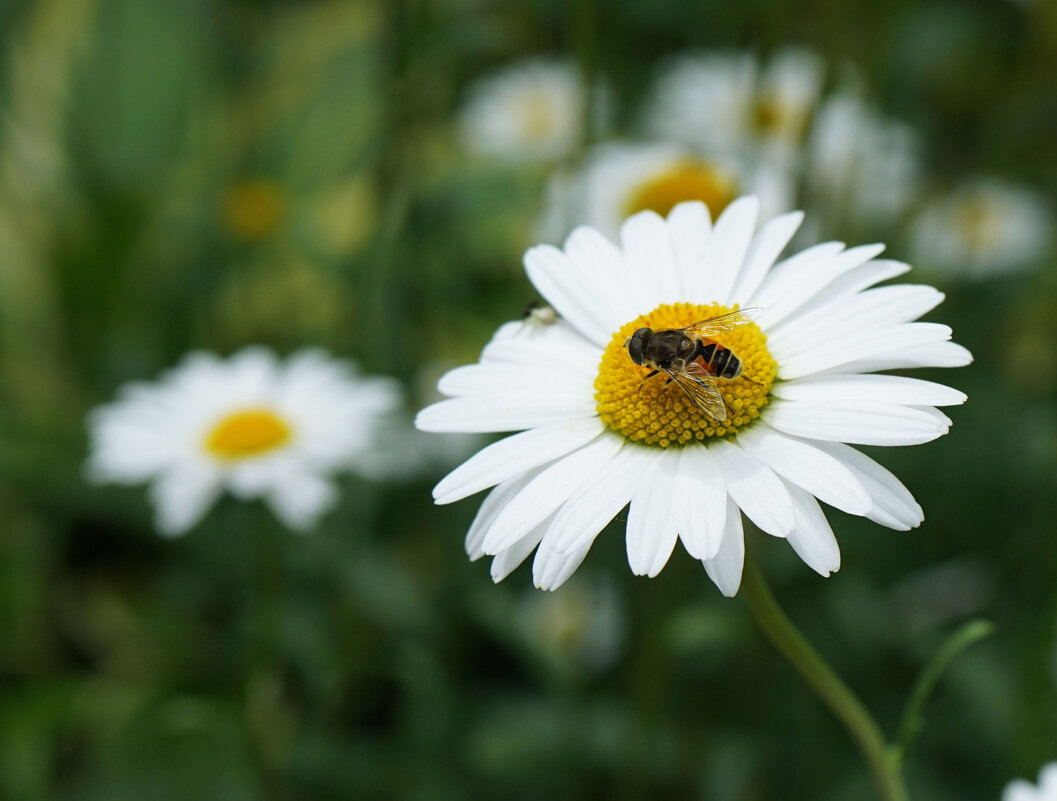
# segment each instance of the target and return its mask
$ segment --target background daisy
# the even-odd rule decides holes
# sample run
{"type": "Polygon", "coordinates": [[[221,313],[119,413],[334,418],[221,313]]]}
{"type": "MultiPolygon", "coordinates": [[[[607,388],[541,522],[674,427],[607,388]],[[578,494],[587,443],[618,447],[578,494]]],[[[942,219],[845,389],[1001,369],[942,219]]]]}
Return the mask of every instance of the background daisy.
{"type": "Polygon", "coordinates": [[[624,218],[647,209],[666,216],[679,202],[702,201],[716,217],[740,194],[756,193],[765,200],[765,213],[772,215],[790,209],[792,188],[790,171],[778,164],[768,161],[755,162],[730,156],[708,156],[705,151],[685,145],[661,142],[643,143],[607,142],[590,149],[584,166],[560,172],[553,176],[547,188],[543,212],[538,231],[542,240],[559,243],[576,225],[588,225],[611,237],[617,236],[624,218]]]}
{"type": "Polygon", "coordinates": [[[1054,218],[1050,209],[1037,193],[1002,182],[978,180],[935,199],[920,211],[914,223],[912,241],[916,258],[921,264],[952,278],[980,278],[1029,267],[1041,257],[1050,243],[1054,218]]]}
{"type": "Polygon", "coordinates": [[[804,172],[806,199],[818,213],[826,233],[856,231],[870,233],[888,228],[905,212],[919,190],[922,170],[919,138],[912,128],[889,118],[864,100],[859,92],[844,90],[825,101],[817,113],[807,145],[807,162],[804,172]]]}
{"type": "Polygon", "coordinates": [[[703,148],[706,152],[751,154],[755,158],[791,158],[800,144],[821,90],[824,68],[817,55],[803,48],[787,48],[773,54],[762,66],[756,57],[748,53],[728,52],[706,52],[679,56],[665,68],[653,89],[645,123],[647,130],[657,138],[703,148]]]}
{"type": "Polygon", "coordinates": [[[463,143],[470,152],[512,163],[552,161],[568,155],[579,142],[583,127],[585,95],[575,68],[571,63],[560,60],[532,59],[513,65],[473,86],[460,113],[460,127],[463,143]]]}
{"type": "Polygon", "coordinates": [[[1002,801],[1054,801],[1057,797],[1057,763],[1052,763],[1043,767],[1039,774],[1037,787],[1024,780],[1016,780],[1007,785],[1002,794],[1002,801]]]}
{"type": "Polygon", "coordinates": [[[196,525],[225,489],[241,500],[261,498],[284,524],[298,531],[308,530],[339,499],[331,475],[349,469],[368,474],[378,473],[377,430],[401,400],[391,379],[359,377],[351,364],[334,360],[319,350],[301,351],[282,363],[265,347],[243,349],[226,360],[205,352],[190,353],[178,367],[163,375],[158,382],[132,384],[122,390],[118,401],[95,409],[90,416],[91,454],[86,466],[88,478],[99,483],[150,484],[160,534],[179,535],[196,525]]]}

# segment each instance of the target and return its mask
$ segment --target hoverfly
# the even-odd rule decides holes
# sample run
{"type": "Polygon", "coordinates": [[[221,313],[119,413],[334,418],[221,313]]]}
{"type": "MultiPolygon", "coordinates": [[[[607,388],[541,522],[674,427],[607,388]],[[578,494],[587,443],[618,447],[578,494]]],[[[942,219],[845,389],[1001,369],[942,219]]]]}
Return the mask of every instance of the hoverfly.
{"type": "Polygon", "coordinates": [[[636,364],[651,368],[651,372],[644,376],[643,382],[663,372],[668,376],[665,386],[674,382],[698,409],[717,422],[723,422],[727,417],[726,405],[717,385],[716,378],[731,380],[741,376],[742,362],[732,351],[712,339],[717,335],[729,332],[755,319],[763,310],[758,307],[751,307],[694,323],[680,329],[666,329],[655,331],[647,327],[639,328],[624,342],[630,357],[636,364]]]}

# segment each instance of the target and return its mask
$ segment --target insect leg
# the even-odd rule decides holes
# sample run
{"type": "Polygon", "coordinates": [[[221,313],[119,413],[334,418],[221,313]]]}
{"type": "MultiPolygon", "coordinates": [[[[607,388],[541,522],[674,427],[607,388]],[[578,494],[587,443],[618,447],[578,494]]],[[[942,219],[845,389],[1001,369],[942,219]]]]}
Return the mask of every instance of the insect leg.
{"type": "Polygon", "coordinates": [[[640,383],[637,391],[640,392],[642,387],[647,380],[657,375],[661,371],[654,369],[640,380],[640,383]]]}

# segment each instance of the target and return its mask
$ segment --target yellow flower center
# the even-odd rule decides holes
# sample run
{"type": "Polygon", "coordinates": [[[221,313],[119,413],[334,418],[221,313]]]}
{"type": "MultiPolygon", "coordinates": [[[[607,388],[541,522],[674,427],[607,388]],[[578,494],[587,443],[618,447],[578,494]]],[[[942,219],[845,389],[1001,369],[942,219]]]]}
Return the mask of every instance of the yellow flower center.
{"type": "Polygon", "coordinates": [[[715,379],[726,406],[726,420],[718,422],[705,414],[673,383],[666,386],[667,376],[663,372],[643,382],[651,368],[635,364],[623,343],[639,328],[646,327],[655,330],[679,328],[735,310],[718,304],[700,305],[679,303],[665,304],[623,325],[615,334],[603,353],[594,385],[596,407],[602,421],[616,432],[635,442],[666,447],[733,435],[756,419],[768,401],[768,394],[778,366],[767,350],[765,336],[754,323],[747,323],[710,341],[730,350],[742,363],[742,374],[736,379],[715,379]]]}
{"type": "Polygon", "coordinates": [[[280,226],[285,210],[285,201],[280,187],[272,181],[261,178],[243,179],[229,187],[222,200],[221,209],[224,222],[234,238],[247,242],[254,242],[265,238],[271,234],[280,226]]]}
{"type": "Polygon", "coordinates": [[[651,210],[665,217],[679,203],[687,201],[703,201],[715,219],[737,195],[737,185],[733,176],[716,165],[702,160],[687,159],[676,164],[664,173],[651,177],[633,189],[625,205],[625,215],[630,216],[640,211],[651,210]]]}
{"type": "Polygon", "coordinates": [[[524,97],[520,110],[523,129],[529,141],[538,142],[544,140],[551,136],[555,129],[557,122],[553,103],[547,93],[537,90],[533,90],[524,97]]]}
{"type": "Polygon", "coordinates": [[[212,429],[205,439],[205,449],[213,456],[222,461],[237,461],[262,455],[286,445],[292,437],[292,430],[290,425],[271,410],[260,408],[251,408],[232,413],[219,421],[212,429]]]}
{"type": "Polygon", "coordinates": [[[985,197],[975,195],[964,201],[956,213],[962,234],[973,251],[986,252],[993,248],[999,237],[999,229],[998,216],[993,204],[985,197]]]}

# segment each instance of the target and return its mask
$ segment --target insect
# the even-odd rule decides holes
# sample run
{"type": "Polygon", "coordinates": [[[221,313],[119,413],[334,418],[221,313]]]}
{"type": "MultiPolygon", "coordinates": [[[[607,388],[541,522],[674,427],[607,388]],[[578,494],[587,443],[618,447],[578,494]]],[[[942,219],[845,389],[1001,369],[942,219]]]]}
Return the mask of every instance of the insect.
{"type": "Polygon", "coordinates": [[[538,329],[548,326],[556,322],[558,318],[557,312],[550,306],[538,300],[532,300],[525,308],[522,314],[522,327],[519,331],[529,327],[529,330],[538,329]]]}
{"type": "Polygon", "coordinates": [[[709,417],[717,422],[723,422],[727,417],[727,407],[716,382],[717,378],[731,380],[740,377],[743,363],[732,351],[713,339],[717,335],[729,332],[755,319],[763,310],[758,307],[750,307],[694,323],[680,329],[664,329],[656,331],[647,327],[639,328],[624,342],[630,357],[636,364],[651,368],[651,372],[642,378],[644,382],[662,372],[668,376],[665,386],[674,382],[691,401],[709,417]]]}

